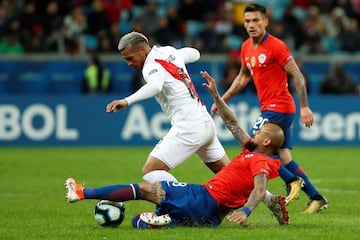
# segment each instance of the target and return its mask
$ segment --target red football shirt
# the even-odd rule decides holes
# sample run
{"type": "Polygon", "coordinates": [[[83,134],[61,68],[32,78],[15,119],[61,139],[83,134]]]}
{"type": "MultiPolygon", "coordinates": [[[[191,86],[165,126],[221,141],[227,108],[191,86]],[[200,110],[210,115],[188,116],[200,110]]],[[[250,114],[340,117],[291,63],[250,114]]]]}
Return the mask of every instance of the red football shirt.
{"type": "Polygon", "coordinates": [[[244,148],[244,151],[233,159],[230,163],[203,185],[207,188],[209,192],[217,202],[230,208],[238,208],[244,205],[247,201],[250,194],[254,187],[254,176],[260,174],[266,174],[267,178],[270,179],[277,177],[280,164],[279,156],[273,158],[257,152],[251,152],[244,148]]]}
{"type": "Polygon", "coordinates": [[[244,42],[241,49],[241,56],[242,66],[246,66],[251,73],[257,92],[258,97],[260,104],[260,108],[261,112],[267,110],[284,113],[295,113],[296,109],[294,100],[288,89],[287,82],[287,74],[283,67],[285,65],[293,58],[290,51],[284,42],[267,33],[266,34],[261,44],[256,48],[253,47],[250,38],[245,41],[244,42]]]}

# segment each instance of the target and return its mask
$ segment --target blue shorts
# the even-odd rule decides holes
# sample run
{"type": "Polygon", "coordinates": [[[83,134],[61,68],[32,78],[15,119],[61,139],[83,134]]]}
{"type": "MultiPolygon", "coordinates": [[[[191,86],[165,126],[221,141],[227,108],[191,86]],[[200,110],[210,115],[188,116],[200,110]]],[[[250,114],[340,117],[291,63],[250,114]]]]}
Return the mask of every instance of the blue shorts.
{"type": "Polygon", "coordinates": [[[253,137],[253,133],[261,128],[263,124],[269,121],[271,121],[279,124],[284,128],[285,132],[285,140],[281,148],[287,148],[291,149],[292,148],[291,135],[291,128],[292,124],[295,114],[290,114],[282,113],[271,111],[265,111],[261,113],[261,114],[256,120],[254,124],[253,123],[253,128],[251,129],[250,136],[253,137]]]}
{"type": "Polygon", "coordinates": [[[196,226],[200,226],[213,227],[217,226],[221,223],[219,209],[218,205],[214,198],[212,197],[204,186],[197,184],[192,184],[162,181],[162,189],[166,192],[166,196],[157,207],[157,215],[169,214],[172,220],[171,225],[196,226]]]}

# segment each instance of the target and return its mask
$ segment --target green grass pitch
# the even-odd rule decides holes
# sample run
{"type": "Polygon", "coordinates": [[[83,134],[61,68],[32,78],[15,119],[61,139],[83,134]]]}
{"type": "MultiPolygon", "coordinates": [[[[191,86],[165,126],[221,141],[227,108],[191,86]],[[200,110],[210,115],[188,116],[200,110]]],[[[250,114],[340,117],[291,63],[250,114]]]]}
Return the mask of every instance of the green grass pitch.
{"type": "MultiPolygon", "coordinates": [[[[262,204],[257,208],[249,219],[251,226],[246,229],[225,220],[219,228],[180,228],[149,230],[140,230],[132,228],[131,223],[132,216],[137,212],[154,209],[152,204],[142,201],[125,202],[126,216],[123,224],[116,228],[110,229],[101,227],[94,221],[93,212],[96,201],[87,201],[70,204],[65,201],[65,189],[63,185],[66,178],[73,177],[90,188],[118,183],[135,183],[141,181],[141,169],[151,147],[126,148],[122,147],[73,147],[69,148],[61,147],[34,148],[26,147],[1,147],[0,152],[0,214],[0,239],[9,240],[16,239],[52,239],[56,240],[85,239],[137,239],[156,240],[169,239],[173,240],[196,239],[286,239],[347,240],[360,238],[360,179],[359,175],[360,163],[360,148],[336,148],[298,147],[293,150],[293,156],[303,167],[321,193],[327,197],[330,203],[326,211],[312,215],[304,215],[300,213],[306,208],[308,199],[302,191],[300,198],[289,206],[290,222],[289,226],[279,226],[262,204]]],[[[194,156],[172,172],[179,180],[191,183],[202,183],[213,174],[194,156]]],[[[274,193],[285,195],[284,183],[278,178],[269,182],[269,190],[274,193]]],[[[233,147],[226,147],[229,157],[235,156],[240,149],[233,147]]]]}

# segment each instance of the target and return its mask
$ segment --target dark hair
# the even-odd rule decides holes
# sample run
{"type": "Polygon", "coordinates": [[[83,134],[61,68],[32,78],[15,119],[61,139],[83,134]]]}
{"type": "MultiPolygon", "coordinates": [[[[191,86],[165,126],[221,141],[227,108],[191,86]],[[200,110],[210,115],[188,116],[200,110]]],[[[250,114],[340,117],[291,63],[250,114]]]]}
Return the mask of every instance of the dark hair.
{"type": "Polygon", "coordinates": [[[245,7],[244,13],[249,12],[254,12],[258,11],[264,15],[266,15],[266,7],[262,5],[254,3],[252,4],[250,4],[245,7]]]}

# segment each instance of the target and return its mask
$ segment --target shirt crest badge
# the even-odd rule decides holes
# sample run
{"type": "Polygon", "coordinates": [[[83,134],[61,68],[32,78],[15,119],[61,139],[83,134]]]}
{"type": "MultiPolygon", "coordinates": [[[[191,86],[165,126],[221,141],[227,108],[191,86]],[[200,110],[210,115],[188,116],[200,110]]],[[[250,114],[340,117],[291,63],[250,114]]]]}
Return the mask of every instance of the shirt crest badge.
{"type": "Polygon", "coordinates": [[[262,55],[261,53],[258,57],[258,60],[260,64],[264,64],[267,58],[267,56],[266,55],[262,53],[262,55]]]}
{"type": "Polygon", "coordinates": [[[251,58],[251,66],[254,67],[256,63],[256,59],[253,55],[251,58]]]}

